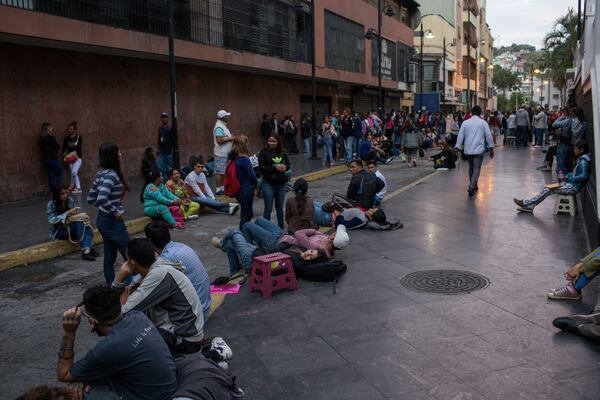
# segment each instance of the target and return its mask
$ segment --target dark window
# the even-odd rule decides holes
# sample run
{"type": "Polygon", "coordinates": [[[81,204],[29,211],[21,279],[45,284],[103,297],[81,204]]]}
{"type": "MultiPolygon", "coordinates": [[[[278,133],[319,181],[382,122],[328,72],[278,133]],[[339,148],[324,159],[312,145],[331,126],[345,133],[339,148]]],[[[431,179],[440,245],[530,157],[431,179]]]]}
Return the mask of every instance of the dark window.
{"type": "MultiPolygon", "coordinates": [[[[396,61],[396,43],[382,38],[382,57],[381,70],[383,79],[396,80],[397,72],[396,61]]],[[[378,76],[378,59],[377,38],[373,38],[371,46],[372,51],[372,76],[378,76]]]]}
{"type": "Polygon", "coordinates": [[[438,81],[439,73],[439,69],[436,64],[432,64],[424,63],[423,66],[423,80],[428,81],[438,81]]]}
{"type": "Polygon", "coordinates": [[[326,67],[331,68],[360,73],[364,73],[364,39],[364,26],[325,10],[325,49],[326,67]]]}

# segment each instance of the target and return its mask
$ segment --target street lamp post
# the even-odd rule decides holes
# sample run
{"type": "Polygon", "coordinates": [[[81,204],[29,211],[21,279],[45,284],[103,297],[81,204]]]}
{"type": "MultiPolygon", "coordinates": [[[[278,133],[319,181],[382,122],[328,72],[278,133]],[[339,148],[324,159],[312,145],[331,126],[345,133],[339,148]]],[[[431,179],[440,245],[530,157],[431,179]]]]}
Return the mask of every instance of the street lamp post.
{"type": "Polygon", "coordinates": [[[436,38],[430,28],[424,32],[423,24],[421,22],[419,35],[421,39],[420,44],[420,55],[419,53],[420,60],[419,65],[420,63],[419,74],[419,104],[421,111],[423,108],[423,81],[424,69],[423,54],[424,38],[431,39],[436,38]]]}
{"type": "Polygon", "coordinates": [[[383,113],[384,107],[382,84],[382,72],[381,68],[382,50],[382,37],[381,33],[382,25],[382,18],[383,14],[389,17],[395,16],[395,12],[391,6],[385,5],[382,9],[381,0],[378,0],[377,4],[378,16],[378,26],[376,31],[370,27],[365,34],[365,39],[371,40],[376,37],[377,41],[377,57],[378,79],[378,111],[383,113]]]}
{"type": "Polygon", "coordinates": [[[173,5],[173,0],[168,0],[168,20],[169,24],[168,35],[169,60],[170,84],[171,117],[172,117],[171,133],[173,137],[173,160],[174,168],[178,170],[180,169],[180,161],[178,145],[177,116],[177,105],[176,82],[176,66],[174,56],[174,28],[173,5]]]}
{"type": "Polygon", "coordinates": [[[316,85],[316,51],[315,47],[316,42],[315,37],[315,0],[310,1],[311,25],[311,128],[312,132],[311,139],[311,153],[310,160],[319,160],[320,158],[317,154],[317,132],[316,109],[316,94],[317,90],[316,85]]]}

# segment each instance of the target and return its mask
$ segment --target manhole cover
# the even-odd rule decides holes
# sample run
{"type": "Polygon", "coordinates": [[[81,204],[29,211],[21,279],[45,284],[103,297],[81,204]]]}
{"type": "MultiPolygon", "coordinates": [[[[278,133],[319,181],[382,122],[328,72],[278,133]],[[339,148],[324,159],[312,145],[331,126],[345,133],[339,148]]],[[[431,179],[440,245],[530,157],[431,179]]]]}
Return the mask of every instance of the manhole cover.
{"type": "Polygon", "coordinates": [[[481,275],[467,271],[455,270],[428,270],[426,271],[420,271],[409,274],[405,276],[401,279],[401,284],[407,288],[423,292],[447,294],[452,294],[469,293],[487,287],[489,283],[488,279],[481,275]]]}

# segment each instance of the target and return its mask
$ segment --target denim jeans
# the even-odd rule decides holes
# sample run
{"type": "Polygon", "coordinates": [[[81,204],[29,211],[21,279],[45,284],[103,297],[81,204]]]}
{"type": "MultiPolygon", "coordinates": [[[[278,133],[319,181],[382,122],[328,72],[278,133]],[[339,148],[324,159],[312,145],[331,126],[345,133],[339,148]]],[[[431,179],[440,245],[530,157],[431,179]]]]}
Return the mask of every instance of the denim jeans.
{"type": "Polygon", "coordinates": [[[253,224],[253,222],[248,222],[243,226],[242,231],[248,242],[253,243],[260,247],[269,248],[274,246],[282,235],[286,233],[281,228],[262,217],[258,217],[253,224]]]}
{"type": "Polygon", "coordinates": [[[99,211],[96,222],[97,227],[104,241],[104,258],[103,262],[105,282],[110,286],[114,280],[115,276],[114,266],[118,251],[126,261],[126,250],[130,237],[123,220],[118,220],[112,215],[99,211]]]}
{"type": "Polygon", "coordinates": [[[243,185],[240,190],[236,198],[240,206],[240,218],[239,229],[241,230],[245,223],[251,220],[253,216],[253,209],[254,191],[254,187],[250,186],[243,185]]]}
{"type": "Polygon", "coordinates": [[[48,184],[51,191],[53,191],[61,187],[63,180],[63,170],[61,165],[58,160],[45,160],[43,161],[48,177],[48,184]]]}
{"type": "Polygon", "coordinates": [[[269,221],[273,207],[273,202],[275,205],[277,220],[279,227],[283,229],[284,223],[284,204],[286,189],[286,184],[284,183],[276,185],[272,184],[263,178],[261,185],[262,185],[262,191],[264,202],[264,210],[263,217],[269,221]]]}
{"type": "Polygon", "coordinates": [[[346,160],[348,163],[353,159],[354,143],[354,139],[356,139],[352,136],[350,136],[346,138],[345,137],[344,142],[346,154],[346,160]]]}
{"type": "Polygon", "coordinates": [[[79,188],[80,190],[81,186],[80,181],[78,174],[82,164],[82,160],[83,159],[79,158],[74,162],[69,164],[70,170],[70,187],[79,188]]]}
{"type": "Polygon", "coordinates": [[[223,203],[215,199],[214,199],[207,197],[194,196],[191,199],[201,205],[204,205],[213,209],[219,212],[225,213],[229,213],[229,204],[227,203],[223,203]]]}
{"type": "Polygon", "coordinates": [[[333,226],[333,218],[332,213],[328,213],[322,210],[322,203],[317,201],[313,201],[314,221],[319,226],[333,226]]]}
{"type": "Polygon", "coordinates": [[[303,139],[302,141],[303,149],[303,153],[306,154],[310,153],[310,143],[311,139],[310,137],[306,139],[303,139]]]}
{"type": "Polygon", "coordinates": [[[538,146],[542,146],[544,141],[544,131],[546,130],[539,128],[535,128],[535,144],[538,146]]]}
{"type": "Polygon", "coordinates": [[[597,276],[600,272],[596,272],[589,278],[584,274],[583,273],[579,275],[577,279],[574,283],[574,287],[577,291],[581,291],[587,284],[597,276]]]}
{"type": "Polygon", "coordinates": [[[252,254],[256,251],[257,247],[248,242],[246,238],[239,229],[232,229],[227,233],[223,239],[223,245],[228,257],[230,272],[230,276],[234,275],[238,271],[243,268],[248,270],[251,268],[252,260],[252,254]]]}
{"type": "Polygon", "coordinates": [[[469,170],[469,178],[470,180],[469,189],[474,189],[478,187],[478,181],[483,160],[484,156],[482,153],[478,155],[466,155],[468,160],[469,170]]]}
{"type": "Polygon", "coordinates": [[[331,137],[326,137],[322,140],[324,140],[324,147],[325,153],[323,158],[323,162],[327,162],[331,163],[333,160],[333,155],[332,151],[333,147],[333,142],[331,137]]]}
{"type": "Polygon", "coordinates": [[[69,240],[69,230],[70,232],[70,239],[75,242],[79,241],[79,245],[81,250],[90,249],[92,245],[93,234],[94,234],[92,229],[90,226],[86,226],[81,222],[74,222],[69,224],[68,228],[66,227],[60,227],[57,231],[55,235],[55,239],[60,240],[69,240]]]}
{"type": "Polygon", "coordinates": [[[169,154],[158,153],[158,165],[161,172],[162,176],[165,181],[168,179],[171,169],[173,169],[173,156],[169,154]]]}
{"type": "Polygon", "coordinates": [[[564,175],[571,171],[571,164],[572,146],[568,144],[558,143],[556,151],[557,173],[564,175]]]}

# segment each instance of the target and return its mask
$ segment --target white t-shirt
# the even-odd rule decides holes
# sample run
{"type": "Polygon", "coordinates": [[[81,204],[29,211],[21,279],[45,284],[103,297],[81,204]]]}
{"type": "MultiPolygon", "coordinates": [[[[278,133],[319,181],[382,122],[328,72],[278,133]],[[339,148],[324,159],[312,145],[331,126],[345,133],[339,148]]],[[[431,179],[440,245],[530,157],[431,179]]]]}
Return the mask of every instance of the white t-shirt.
{"type": "Polygon", "coordinates": [[[217,141],[217,137],[231,137],[232,135],[227,126],[223,121],[217,120],[215,124],[213,132],[214,140],[214,147],[213,152],[216,157],[227,157],[229,153],[233,147],[233,142],[231,141],[225,143],[219,144],[217,141]]]}
{"type": "Polygon", "coordinates": [[[215,199],[215,197],[212,191],[207,182],[206,177],[204,173],[197,174],[196,172],[192,171],[186,177],[184,181],[186,184],[190,186],[196,195],[202,198],[206,198],[215,199]],[[205,191],[204,193],[200,187],[203,183],[206,193],[205,191]]]}

